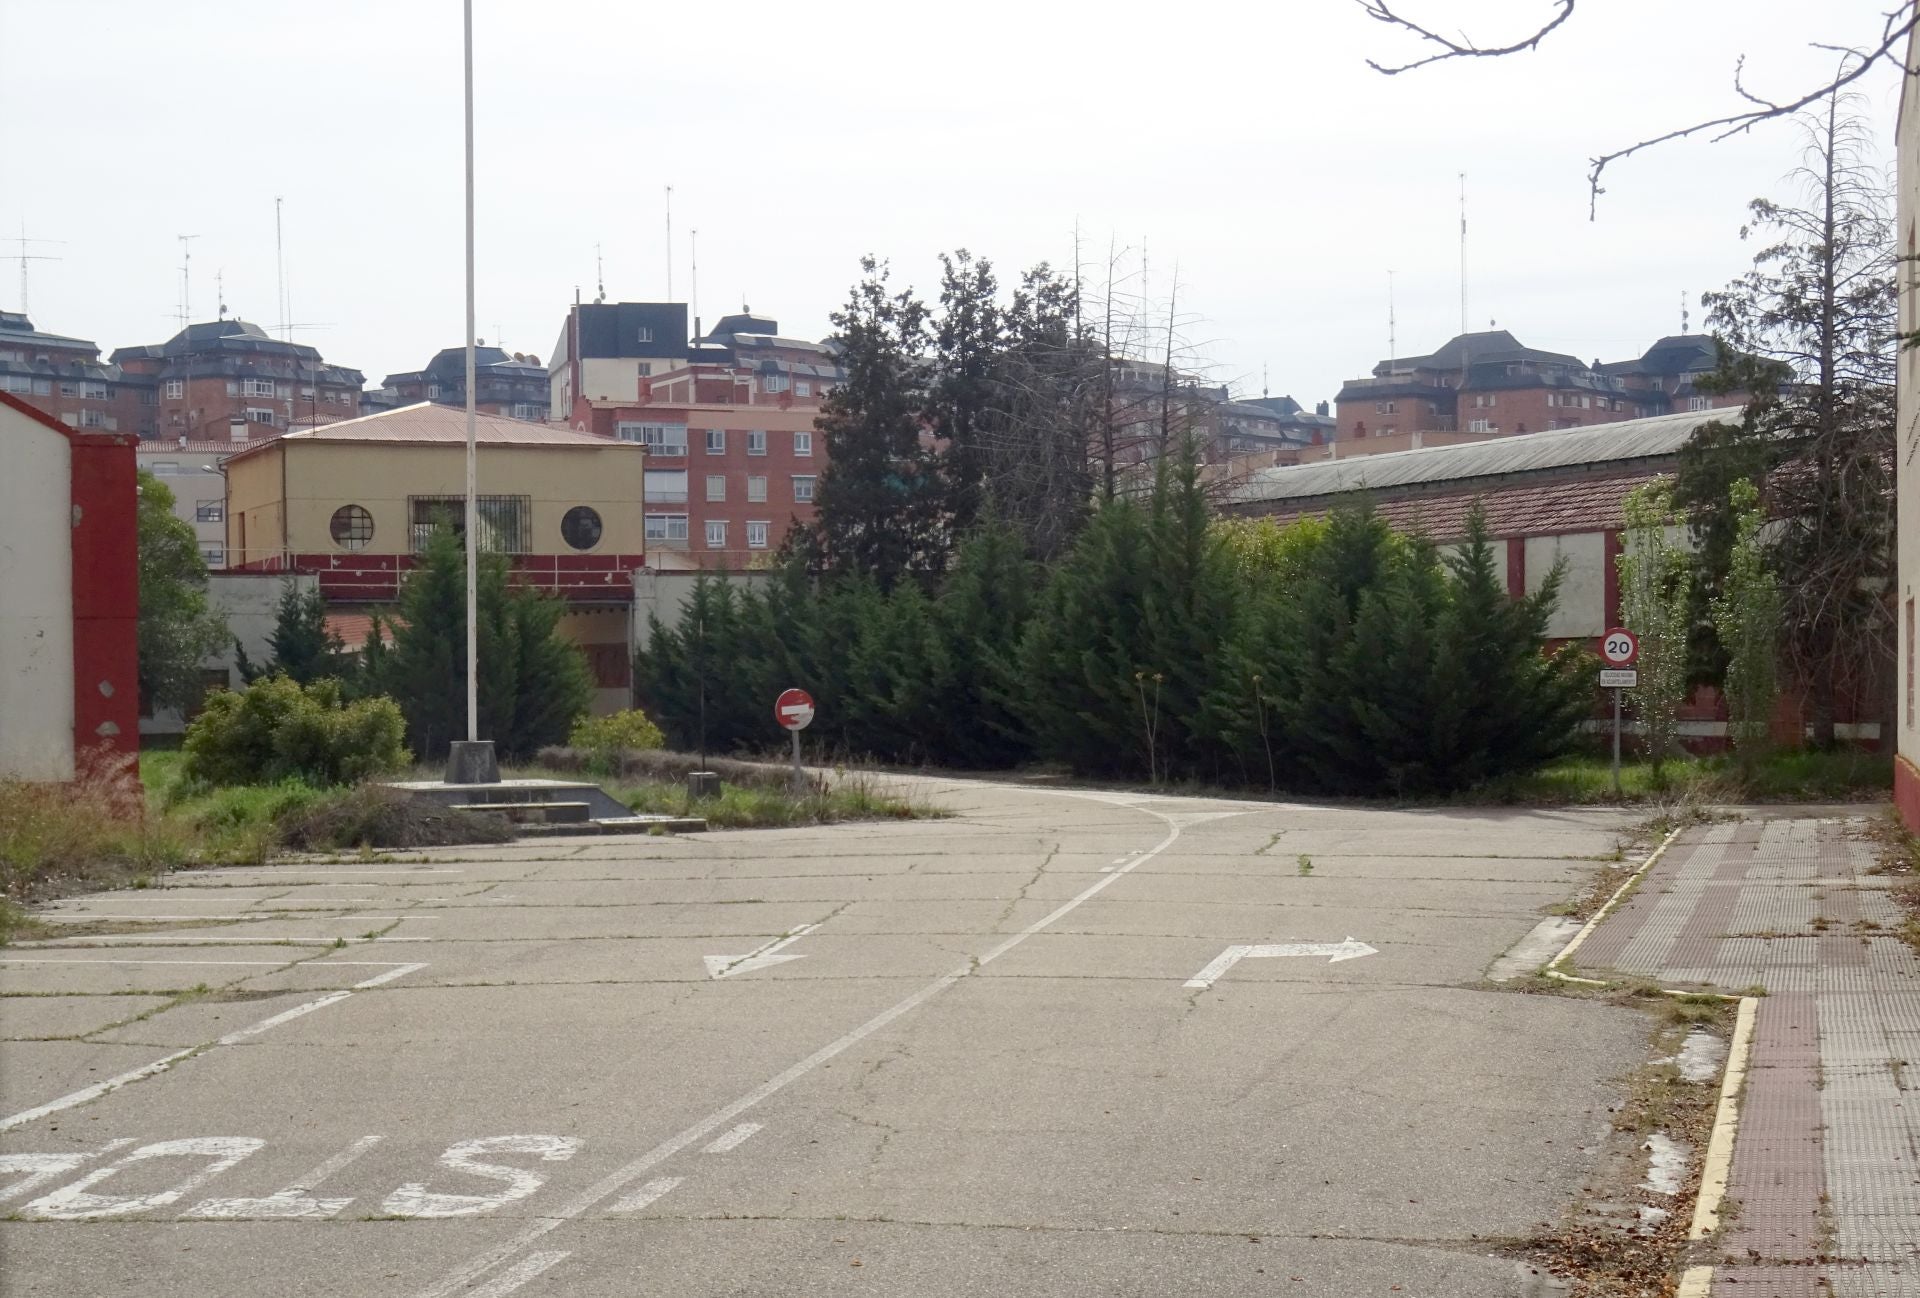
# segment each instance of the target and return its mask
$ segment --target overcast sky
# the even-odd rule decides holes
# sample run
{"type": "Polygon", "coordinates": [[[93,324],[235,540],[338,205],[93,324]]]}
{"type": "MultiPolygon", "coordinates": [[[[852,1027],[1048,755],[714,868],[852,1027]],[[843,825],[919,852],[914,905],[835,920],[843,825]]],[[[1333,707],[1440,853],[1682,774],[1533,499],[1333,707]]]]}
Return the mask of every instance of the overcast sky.
{"type": "MultiPolygon", "coordinates": [[[[1428,352],[1459,330],[1458,172],[1468,174],[1470,325],[1496,321],[1531,345],[1616,360],[1679,328],[1680,297],[1725,283],[1751,255],[1737,237],[1748,198],[1778,191],[1799,141],[1778,125],[1720,144],[1681,142],[1616,166],[1592,223],[1584,174],[1589,156],[1735,107],[1730,76],[1742,52],[1753,88],[1785,96],[1822,78],[1834,60],[1810,42],[1862,44],[1878,33],[1883,0],[1589,0],[1539,53],[1380,77],[1363,62],[1414,56],[1412,39],[1369,20],[1351,0],[1153,5],[1057,3],[651,5],[619,0],[477,0],[479,333],[546,359],[577,287],[591,300],[598,243],[610,299],[657,300],[668,291],[663,187],[673,185],[673,294],[689,296],[689,230],[699,230],[699,313],[709,321],[748,302],[793,335],[823,337],[866,251],[892,260],[897,280],[936,289],[938,251],[963,246],[991,259],[1009,282],[1029,262],[1072,263],[1077,224],[1089,273],[1103,278],[1108,241],[1148,260],[1147,295],[1163,300],[1177,266],[1185,331],[1219,380],[1317,401],[1388,352],[1388,270],[1395,271],[1399,353],[1428,352]]],[[[30,305],[37,326],[112,347],[163,340],[178,328],[180,234],[192,234],[192,314],[212,319],[218,270],[229,310],[276,329],[275,196],[282,197],[294,335],[378,382],[462,338],[459,0],[0,0],[0,234],[36,237],[30,305]]],[[[1491,41],[1535,24],[1549,0],[1406,0],[1406,11],[1491,41]]],[[[1889,152],[1899,83],[1884,72],[1868,83],[1869,111],[1889,152]]],[[[0,276],[0,303],[16,304],[18,264],[0,276]]]]}

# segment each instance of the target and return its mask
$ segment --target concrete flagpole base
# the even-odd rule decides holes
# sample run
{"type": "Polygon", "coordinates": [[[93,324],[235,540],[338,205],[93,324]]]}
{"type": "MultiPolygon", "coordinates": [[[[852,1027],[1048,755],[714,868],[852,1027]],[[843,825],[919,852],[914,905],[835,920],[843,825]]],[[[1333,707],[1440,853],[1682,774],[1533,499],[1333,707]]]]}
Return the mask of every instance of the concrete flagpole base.
{"type": "Polygon", "coordinates": [[[500,779],[494,744],[491,740],[452,741],[450,748],[444,782],[450,785],[497,784],[500,779]]]}

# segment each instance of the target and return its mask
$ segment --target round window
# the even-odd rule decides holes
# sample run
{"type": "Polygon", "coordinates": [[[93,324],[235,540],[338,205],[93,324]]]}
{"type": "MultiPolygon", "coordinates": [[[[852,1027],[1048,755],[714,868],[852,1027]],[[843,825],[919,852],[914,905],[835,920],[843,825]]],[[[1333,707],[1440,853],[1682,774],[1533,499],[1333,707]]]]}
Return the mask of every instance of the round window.
{"type": "Polygon", "coordinates": [[[330,531],[333,541],[342,548],[351,551],[363,550],[371,541],[374,529],[372,516],[366,509],[356,504],[340,506],[331,516],[330,531]]]}
{"type": "Polygon", "coordinates": [[[603,532],[602,520],[596,510],[586,506],[575,506],[564,515],[561,525],[562,537],[569,546],[577,550],[590,550],[599,543],[603,532]]]}

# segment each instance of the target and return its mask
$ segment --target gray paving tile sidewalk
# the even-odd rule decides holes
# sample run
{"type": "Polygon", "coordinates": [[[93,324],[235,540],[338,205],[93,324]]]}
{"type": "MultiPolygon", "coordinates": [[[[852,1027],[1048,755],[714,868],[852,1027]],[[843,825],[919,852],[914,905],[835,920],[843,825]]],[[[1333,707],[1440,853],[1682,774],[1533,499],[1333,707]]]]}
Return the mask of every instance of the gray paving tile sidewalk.
{"type": "Polygon", "coordinates": [[[1758,1003],[1750,1068],[1715,1261],[1715,1298],[1920,1298],[1920,959],[1896,934],[1904,918],[1891,893],[1894,879],[1872,873],[1878,850],[1862,833],[1865,821],[1833,818],[1744,820],[1695,827],[1682,834],[1629,899],[1593,932],[1576,956],[1580,966],[1738,992],[1758,984],[1768,992],[1758,1003]]]}

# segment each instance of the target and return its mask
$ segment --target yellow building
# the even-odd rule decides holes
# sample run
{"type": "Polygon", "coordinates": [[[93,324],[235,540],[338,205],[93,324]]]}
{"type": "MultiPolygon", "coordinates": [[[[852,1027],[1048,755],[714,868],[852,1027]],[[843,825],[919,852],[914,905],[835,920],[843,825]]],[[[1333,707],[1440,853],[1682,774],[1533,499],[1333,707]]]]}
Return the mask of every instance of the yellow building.
{"type": "MultiPolygon", "coordinates": [[[[311,573],[345,623],[394,600],[401,580],[436,525],[465,529],[465,411],[424,403],[295,433],[251,447],[225,461],[227,550],[230,569],[311,573]]],[[[596,712],[628,705],[634,573],[645,566],[643,447],[570,430],[480,413],[477,417],[477,507],[481,548],[510,556],[515,580],[560,595],[570,603],[561,629],[586,650],[598,686],[596,712]]]]}

